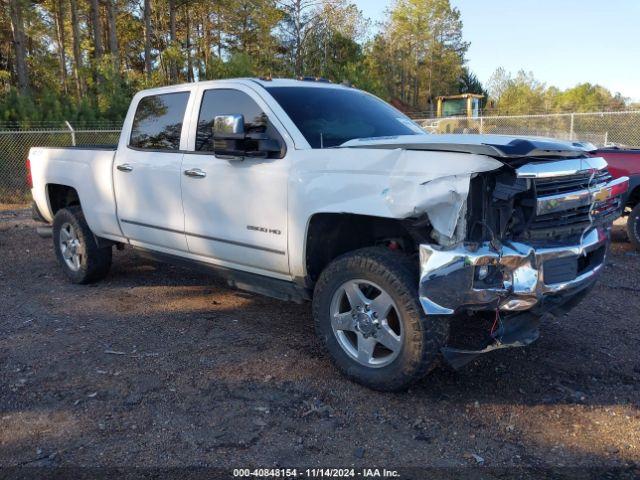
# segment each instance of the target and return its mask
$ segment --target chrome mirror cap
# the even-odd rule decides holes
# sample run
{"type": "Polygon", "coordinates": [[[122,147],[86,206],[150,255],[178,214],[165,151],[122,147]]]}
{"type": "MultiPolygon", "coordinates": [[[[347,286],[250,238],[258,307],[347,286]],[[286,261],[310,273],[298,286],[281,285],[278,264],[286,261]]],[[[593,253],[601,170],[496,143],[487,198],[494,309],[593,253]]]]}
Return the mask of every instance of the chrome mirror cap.
{"type": "Polygon", "coordinates": [[[227,115],[223,115],[215,116],[213,128],[214,135],[224,137],[244,135],[245,131],[244,120],[244,116],[241,114],[229,114],[227,115]]]}

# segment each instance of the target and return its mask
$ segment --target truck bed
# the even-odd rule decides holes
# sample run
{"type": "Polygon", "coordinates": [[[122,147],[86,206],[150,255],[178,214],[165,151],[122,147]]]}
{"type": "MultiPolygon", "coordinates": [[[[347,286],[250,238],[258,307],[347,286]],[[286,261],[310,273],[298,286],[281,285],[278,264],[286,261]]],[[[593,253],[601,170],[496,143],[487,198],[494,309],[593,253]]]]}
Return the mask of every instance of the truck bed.
{"type": "Polygon", "coordinates": [[[117,148],[117,144],[87,144],[79,146],[72,146],[58,147],[52,146],[34,147],[32,148],[44,149],[67,150],[98,150],[115,151],[117,148]]]}
{"type": "Polygon", "coordinates": [[[35,147],[30,150],[29,157],[33,185],[32,194],[38,208],[45,220],[52,222],[54,213],[47,197],[47,192],[50,185],[73,185],[76,189],[90,227],[95,234],[107,238],[119,237],[122,235],[117,221],[115,200],[112,182],[112,170],[116,147],[111,145],[102,146],[58,147],[35,147]]]}

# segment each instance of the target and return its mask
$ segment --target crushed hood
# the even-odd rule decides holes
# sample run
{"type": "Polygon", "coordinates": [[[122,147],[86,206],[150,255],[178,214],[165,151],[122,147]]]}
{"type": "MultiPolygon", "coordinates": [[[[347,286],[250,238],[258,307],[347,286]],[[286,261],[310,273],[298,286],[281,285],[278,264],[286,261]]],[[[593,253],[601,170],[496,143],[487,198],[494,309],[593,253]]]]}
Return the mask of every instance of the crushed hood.
{"type": "Polygon", "coordinates": [[[426,134],[424,135],[408,135],[389,137],[365,138],[351,140],[343,144],[338,148],[367,148],[457,152],[484,155],[502,159],[529,157],[574,157],[581,156],[596,150],[595,146],[587,143],[575,142],[565,142],[550,138],[497,135],[456,134],[446,135],[426,134]]]}

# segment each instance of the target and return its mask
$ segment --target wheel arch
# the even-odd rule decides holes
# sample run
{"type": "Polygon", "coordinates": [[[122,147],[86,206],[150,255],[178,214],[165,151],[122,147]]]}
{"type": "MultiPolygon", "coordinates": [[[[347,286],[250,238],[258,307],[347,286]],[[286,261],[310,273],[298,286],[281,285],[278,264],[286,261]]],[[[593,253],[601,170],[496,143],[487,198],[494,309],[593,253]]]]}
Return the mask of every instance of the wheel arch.
{"type": "Polygon", "coordinates": [[[82,206],[78,192],[74,187],[68,185],[53,183],[46,184],[46,196],[49,209],[53,218],[60,209],[72,206],[78,206],[82,209],[82,206]]]}
{"type": "Polygon", "coordinates": [[[348,252],[367,247],[384,246],[393,250],[402,250],[408,253],[416,253],[418,243],[412,233],[408,220],[392,218],[349,213],[338,213],[320,212],[311,216],[307,225],[304,253],[305,282],[308,287],[313,287],[326,266],[336,258],[348,252]]]}

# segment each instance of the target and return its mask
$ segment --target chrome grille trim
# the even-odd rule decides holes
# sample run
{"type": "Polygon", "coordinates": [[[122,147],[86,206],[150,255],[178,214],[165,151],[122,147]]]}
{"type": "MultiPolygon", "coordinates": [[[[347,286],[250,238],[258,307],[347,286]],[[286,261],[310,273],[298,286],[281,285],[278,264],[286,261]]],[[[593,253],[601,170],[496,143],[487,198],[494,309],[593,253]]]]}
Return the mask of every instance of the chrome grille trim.
{"type": "Polygon", "coordinates": [[[581,158],[529,163],[520,167],[516,171],[517,178],[529,178],[533,179],[565,177],[575,175],[588,174],[602,170],[607,167],[607,163],[605,159],[601,157],[587,157],[581,158]]]}
{"type": "Polygon", "coordinates": [[[590,173],[573,175],[565,177],[545,178],[534,179],[536,187],[536,192],[538,196],[559,195],[574,192],[580,190],[585,190],[599,187],[609,182],[613,178],[606,168],[594,174],[590,173]]]}
{"type": "Polygon", "coordinates": [[[607,188],[615,182],[607,169],[607,162],[600,157],[540,162],[524,165],[517,170],[517,176],[521,178],[531,178],[536,192],[534,215],[523,237],[531,241],[558,238],[565,238],[580,234],[590,228],[608,223],[619,214],[620,202],[619,198],[606,198],[607,188]]]}

